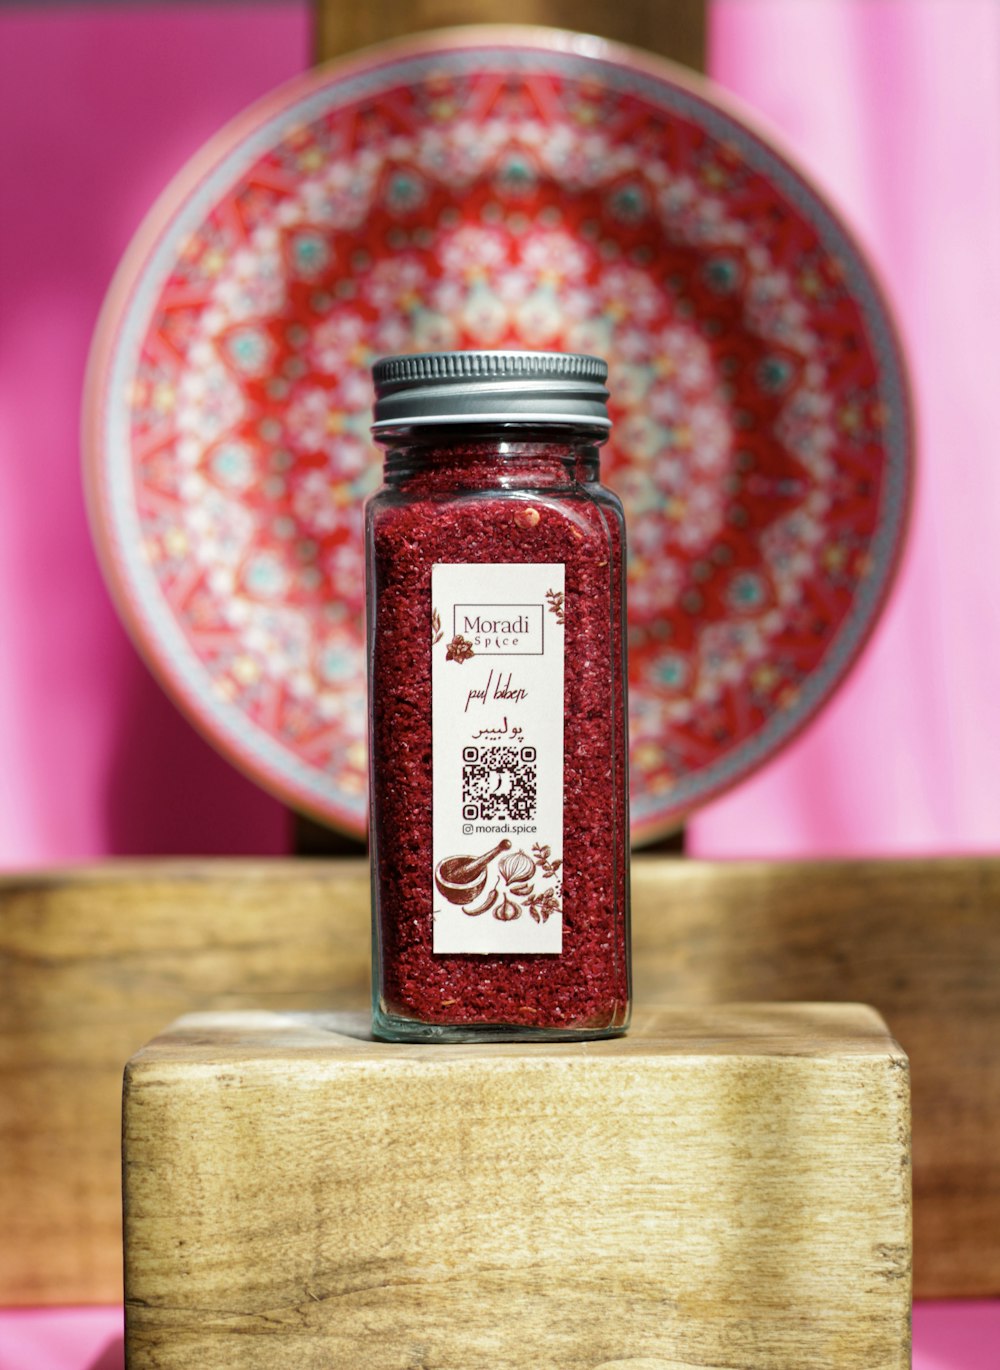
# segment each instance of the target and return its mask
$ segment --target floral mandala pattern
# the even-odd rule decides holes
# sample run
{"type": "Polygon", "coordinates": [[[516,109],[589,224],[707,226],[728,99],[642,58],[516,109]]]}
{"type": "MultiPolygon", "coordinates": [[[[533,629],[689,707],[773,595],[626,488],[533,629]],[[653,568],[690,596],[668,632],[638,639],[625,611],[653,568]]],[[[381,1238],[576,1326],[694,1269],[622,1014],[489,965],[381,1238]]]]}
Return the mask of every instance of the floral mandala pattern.
{"type": "Polygon", "coordinates": [[[354,96],[335,66],[261,116],[254,150],[246,133],[234,140],[198,191],[180,194],[109,337],[91,471],[111,574],[139,637],[194,716],[249,770],[299,804],[356,833],[365,826],[362,500],[379,482],[380,457],[369,441],[370,363],[382,354],[410,350],[512,346],[594,352],[610,361],[613,429],[602,468],[625,502],[629,521],[633,798],[638,833],[655,831],[764,760],[834,687],[874,618],[894,562],[905,510],[908,426],[899,364],[879,299],[848,238],[795,173],[739,123],[665,74],[547,49],[534,43],[414,52],[377,67],[354,96]]]}

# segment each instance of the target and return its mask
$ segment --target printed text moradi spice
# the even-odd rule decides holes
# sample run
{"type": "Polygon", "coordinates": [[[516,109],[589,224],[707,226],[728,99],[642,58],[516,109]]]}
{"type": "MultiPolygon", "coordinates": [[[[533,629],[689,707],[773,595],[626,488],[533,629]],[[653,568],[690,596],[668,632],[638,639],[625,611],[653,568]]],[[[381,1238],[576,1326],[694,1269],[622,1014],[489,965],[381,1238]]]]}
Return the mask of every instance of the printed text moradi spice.
{"type": "Polygon", "coordinates": [[[375,1034],[391,1040],[453,1041],[510,1038],[581,1038],[623,1032],[629,1017],[629,875],[623,512],[619,500],[598,482],[599,445],[608,434],[606,364],[597,358],[559,353],[484,351],[391,357],[375,364],[375,437],[386,446],[385,485],[367,503],[367,538],[375,1034]]]}

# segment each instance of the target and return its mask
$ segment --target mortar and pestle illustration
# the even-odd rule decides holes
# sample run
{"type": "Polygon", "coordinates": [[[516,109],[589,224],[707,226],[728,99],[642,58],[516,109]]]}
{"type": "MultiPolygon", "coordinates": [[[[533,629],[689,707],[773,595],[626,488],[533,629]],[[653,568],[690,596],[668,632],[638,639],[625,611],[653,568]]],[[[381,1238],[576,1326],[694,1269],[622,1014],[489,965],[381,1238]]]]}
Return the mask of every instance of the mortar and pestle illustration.
{"type": "Polygon", "coordinates": [[[463,905],[471,903],[481,895],[486,886],[488,866],[497,856],[511,847],[511,840],[503,839],[496,847],[480,857],[460,856],[448,857],[439,862],[435,870],[434,878],[438,891],[452,904],[463,905]]]}

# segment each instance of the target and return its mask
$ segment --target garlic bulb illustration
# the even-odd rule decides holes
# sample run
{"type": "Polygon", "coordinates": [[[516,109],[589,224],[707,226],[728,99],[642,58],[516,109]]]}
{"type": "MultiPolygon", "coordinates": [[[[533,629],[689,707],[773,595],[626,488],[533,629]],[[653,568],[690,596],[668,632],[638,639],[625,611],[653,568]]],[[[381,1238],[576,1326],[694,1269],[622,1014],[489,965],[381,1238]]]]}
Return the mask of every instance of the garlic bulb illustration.
{"type": "Polygon", "coordinates": [[[493,913],[494,918],[504,922],[511,921],[520,918],[522,910],[520,906],[515,902],[504,895],[500,905],[494,908],[493,913]]]}

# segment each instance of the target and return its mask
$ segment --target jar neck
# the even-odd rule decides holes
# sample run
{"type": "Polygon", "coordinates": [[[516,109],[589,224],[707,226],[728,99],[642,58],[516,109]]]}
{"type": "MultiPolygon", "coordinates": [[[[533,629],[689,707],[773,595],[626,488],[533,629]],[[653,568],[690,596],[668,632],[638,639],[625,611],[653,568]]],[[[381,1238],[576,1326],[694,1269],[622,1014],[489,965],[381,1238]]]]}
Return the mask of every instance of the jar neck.
{"type": "Polygon", "coordinates": [[[378,436],[378,441],[386,446],[384,477],[388,487],[415,492],[444,492],[457,489],[538,489],[592,483],[599,479],[599,444],[607,438],[603,429],[549,425],[487,425],[466,423],[436,427],[422,426],[378,436]]]}

